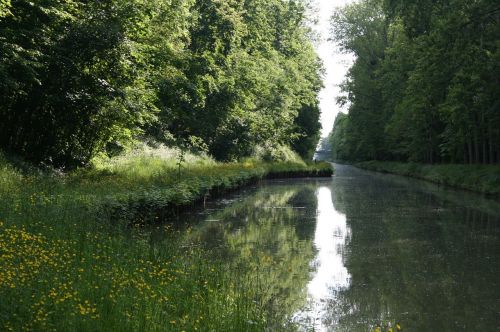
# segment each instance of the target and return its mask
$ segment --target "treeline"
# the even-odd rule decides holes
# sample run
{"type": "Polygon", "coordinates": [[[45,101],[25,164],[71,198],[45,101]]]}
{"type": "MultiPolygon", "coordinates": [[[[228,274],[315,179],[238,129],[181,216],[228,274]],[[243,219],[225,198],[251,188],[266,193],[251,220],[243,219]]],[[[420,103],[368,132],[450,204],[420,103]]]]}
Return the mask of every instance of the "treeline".
{"type": "Polygon", "coordinates": [[[385,160],[412,161],[428,163],[500,163],[500,6],[497,0],[480,0],[476,1],[460,0],[363,0],[337,11],[332,18],[333,37],[345,51],[354,53],[356,59],[343,86],[345,94],[338,102],[349,104],[349,115],[340,114],[336,121],[332,138],[334,159],[353,160],[385,160]]]}
{"type": "Polygon", "coordinates": [[[310,30],[307,26],[306,1],[301,0],[145,0],[61,1],[57,0],[0,0],[0,148],[23,156],[35,162],[42,162],[61,167],[73,167],[87,164],[92,157],[101,152],[114,153],[131,141],[138,139],[152,139],[156,142],[203,148],[219,160],[232,160],[253,154],[256,148],[271,149],[279,145],[288,145],[304,157],[310,158],[319,138],[319,112],[317,95],[322,86],[321,76],[322,66],[312,47],[310,30]]]}

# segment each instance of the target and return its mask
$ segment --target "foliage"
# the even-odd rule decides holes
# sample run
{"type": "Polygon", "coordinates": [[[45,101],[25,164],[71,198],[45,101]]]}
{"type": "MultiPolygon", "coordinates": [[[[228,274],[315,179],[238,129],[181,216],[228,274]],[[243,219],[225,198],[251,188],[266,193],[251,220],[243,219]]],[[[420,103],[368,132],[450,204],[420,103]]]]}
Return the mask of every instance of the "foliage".
{"type": "Polygon", "coordinates": [[[463,165],[457,164],[435,165],[412,163],[391,162],[369,161],[355,164],[359,167],[370,170],[382,172],[398,174],[427,180],[435,183],[442,184],[496,196],[500,196],[500,167],[496,165],[463,165]]]}
{"type": "Polygon", "coordinates": [[[2,147],[32,159],[59,166],[74,166],[87,162],[94,154],[103,149],[106,143],[116,137],[127,137],[132,134],[140,122],[148,117],[133,93],[129,93],[132,86],[141,87],[140,71],[134,60],[133,45],[128,39],[139,23],[133,14],[141,2],[108,1],[84,3],[73,1],[64,2],[48,0],[39,2],[17,1],[12,3],[11,14],[0,21],[1,30],[0,45],[2,55],[0,69],[2,95],[0,113],[2,118],[0,143],[2,147]]]}
{"type": "Polygon", "coordinates": [[[190,0],[170,1],[136,0],[128,1],[108,0],[95,2],[46,0],[33,2],[23,0],[1,1],[0,9],[0,148],[37,162],[69,168],[85,165],[98,153],[109,153],[139,138],[152,137],[167,144],[172,137],[181,141],[193,136],[200,138],[217,160],[235,160],[250,155],[257,145],[275,144],[290,145],[304,157],[309,158],[317,143],[319,128],[318,92],[321,87],[321,65],[310,41],[305,0],[246,1],[190,0]]]}
{"type": "Polygon", "coordinates": [[[9,8],[11,5],[11,1],[9,0],[0,0],[0,18],[3,17],[4,17],[10,14],[9,8]]]}
{"type": "Polygon", "coordinates": [[[326,162],[317,162],[305,165],[304,163],[299,163],[289,162],[287,163],[272,163],[267,166],[268,175],[266,176],[269,178],[282,178],[305,177],[329,177],[333,175],[334,171],[330,163],[326,162]]]}
{"type": "Polygon", "coordinates": [[[331,157],[336,161],[341,160],[345,160],[349,159],[351,155],[349,149],[349,145],[347,141],[346,141],[348,137],[346,131],[348,127],[349,117],[343,113],[339,113],[335,120],[334,129],[330,135],[329,142],[332,147],[332,153],[331,157]]]}
{"type": "Polygon", "coordinates": [[[346,96],[341,100],[350,102],[348,121],[338,120],[333,139],[334,151],[343,150],[343,159],[358,160],[391,160],[433,163],[438,162],[467,163],[496,163],[500,161],[499,100],[500,93],[498,79],[499,65],[500,10],[494,1],[484,0],[474,2],[454,1],[420,1],[364,0],[339,10],[332,18],[333,38],[347,51],[356,54],[356,59],[343,86],[346,96]]]}
{"type": "Polygon", "coordinates": [[[281,145],[277,146],[271,145],[265,146],[256,146],[256,147],[251,157],[258,161],[271,162],[288,162],[303,163],[301,157],[295,152],[288,147],[281,145]]]}
{"type": "Polygon", "coordinates": [[[167,129],[179,135],[194,135],[202,138],[208,146],[210,153],[218,160],[233,160],[250,155],[257,145],[296,143],[297,151],[305,158],[315,146],[315,136],[319,131],[319,110],[317,106],[317,94],[321,86],[319,74],[320,64],[307,37],[308,32],[304,7],[300,1],[285,2],[280,0],[268,1],[196,1],[193,10],[194,21],[189,30],[191,41],[188,49],[190,58],[183,72],[185,77],[181,85],[165,85],[160,94],[163,111],[160,115],[167,129]],[[302,113],[302,118],[313,117],[309,122],[301,121],[298,115],[302,113]],[[310,134],[310,138],[303,135],[310,134]],[[302,143],[304,147],[297,147],[302,143]]]}
{"type": "MultiPolygon", "coordinates": [[[[0,284],[0,329],[7,331],[24,329],[78,331],[113,330],[223,330],[260,331],[270,326],[290,330],[288,319],[296,307],[296,303],[288,303],[289,307],[279,306],[288,289],[280,280],[267,277],[275,274],[288,275],[291,267],[301,270],[308,265],[312,248],[299,240],[291,227],[282,226],[281,235],[274,243],[282,249],[278,258],[284,260],[279,265],[268,258],[269,253],[264,252],[244,257],[249,264],[238,264],[238,256],[248,252],[240,245],[247,236],[239,231],[225,239],[231,246],[232,260],[215,255],[214,251],[193,242],[192,229],[183,230],[157,221],[173,216],[182,207],[192,208],[195,201],[261,178],[269,172],[291,170],[291,166],[259,163],[220,164],[207,157],[198,157],[188,152],[180,180],[176,170],[176,150],[165,148],[151,150],[138,148],[126,155],[108,160],[101,158],[96,169],[81,169],[70,174],[48,176],[37,172],[20,172],[0,153],[0,284]],[[287,250],[289,243],[309,249],[308,256],[298,256],[287,250]],[[270,269],[271,274],[254,272],[254,266],[270,269]],[[150,222],[150,227],[132,227],[150,222]]],[[[313,166],[307,167],[303,164],[293,166],[296,171],[315,170],[313,166]]],[[[294,290],[296,281],[304,283],[306,279],[290,278],[294,290]]],[[[277,200],[265,198],[260,205],[277,200]]],[[[225,214],[233,215],[235,210],[231,207],[225,214]]],[[[256,231],[249,227],[247,234],[256,231]]]]}

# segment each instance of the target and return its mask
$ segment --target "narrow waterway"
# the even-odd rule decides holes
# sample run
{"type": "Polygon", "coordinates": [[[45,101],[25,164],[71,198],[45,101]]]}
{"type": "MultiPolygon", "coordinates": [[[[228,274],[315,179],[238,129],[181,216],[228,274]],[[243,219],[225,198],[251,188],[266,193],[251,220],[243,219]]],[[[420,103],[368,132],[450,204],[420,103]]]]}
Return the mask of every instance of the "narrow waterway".
{"type": "Polygon", "coordinates": [[[384,332],[399,325],[403,331],[500,331],[500,204],[475,194],[447,189],[421,181],[363,171],[349,166],[336,165],[336,175],[331,179],[309,179],[268,181],[209,204],[206,209],[193,215],[193,237],[202,245],[213,248],[214,252],[236,262],[254,267],[255,275],[248,278],[257,278],[264,292],[259,300],[267,310],[287,316],[303,331],[375,331],[379,325],[384,332]]]}

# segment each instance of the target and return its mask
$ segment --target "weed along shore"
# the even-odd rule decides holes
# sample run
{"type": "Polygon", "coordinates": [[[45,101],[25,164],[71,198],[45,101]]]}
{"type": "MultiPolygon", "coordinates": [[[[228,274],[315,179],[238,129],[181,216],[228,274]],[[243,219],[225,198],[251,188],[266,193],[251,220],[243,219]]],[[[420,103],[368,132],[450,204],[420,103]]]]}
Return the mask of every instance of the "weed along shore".
{"type": "Polygon", "coordinates": [[[368,161],[353,164],[357,167],[368,170],[407,176],[424,180],[460,189],[463,189],[492,196],[500,199],[500,166],[496,165],[467,165],[449,164],[435,165],[412,163],[368,161]]]}
{"type": "Polygon", "coordinates": [[[0,313],[0,331],[36,330],[81,331],[139,331],[261,331],[272,326],[283,328],[292,323],[286,315],[270,310],[257,301],[267,290],[256,280],[248,277],[247,266],[215,257],[211,249],[190,244],[190,230],[177,223],[164,222],[163,218],[200,203],[204,200],[268,177],[331,176],[333,171],[328,163],[308,164],[301,162],[268,163],[250,160],[237,163],[218,163],[209,158],[189,155],[180,168],[175,158],[142,155],[108,160],[93,168],[62,174],[55,172],[43,172],[0,156],[0,313]]]}
{"type": "Polygon", "coordinates": [[[224,164],[215,165],[208,167],[190,167],[182,171],[180,178],[163,179],[163,183],[157,183],[153,185],[135,190],[129,190],[125,192],[117,190],[111,194],[103,197],[100,215],[106,216],[105,219],[116,221],[120,219],[133,223],[145,224],[166,218],[182,210],[202,202],[211,197],[218,197],[228,192],[264,179],[279,179],[309,177],[330,177],[333,173],[332,165],[325,163],[308,164],[293,162],[273,163],[251,162],[224,164]]]}

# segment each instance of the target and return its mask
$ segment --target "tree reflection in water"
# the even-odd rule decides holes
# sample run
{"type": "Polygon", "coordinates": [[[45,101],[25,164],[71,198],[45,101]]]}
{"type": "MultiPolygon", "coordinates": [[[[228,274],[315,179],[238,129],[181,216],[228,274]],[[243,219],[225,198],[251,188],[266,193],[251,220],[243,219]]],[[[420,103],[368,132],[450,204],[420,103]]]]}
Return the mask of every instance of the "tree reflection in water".
{"type": "Polygon", "coordinates": [[[314,328],[314,331],[329,331],[337,323],[330,319],[326,319],[328,311],[328,301],[335,301],[339,291],[348,288],[350,284],[350,275],[344,264],[344,249],[350,238],[350,229],[346,222],[345,215],[335,210],[332,201],[330,188],[326,187],[320,187],[316,192],[318,205],[317,212],[317,219],[316,228],[314,236],[314,244],[317,254],[313,264],[315,271],[312,279],[307,286],[308,292],[308,300],[309,304],[307,309],[297,315],[298,320],[302,321],[302,325],[314,328]]]}
{"type": "Polygon", "coordinates": [[[207,215],[207,220],[193,228],[189,241],[203,247],[214,254],[214,259],[224,259],[225,264],[233,270],[234,296],[251,296],[259,306],[268,323],[267,329],[275,331],[296,329],[291,321],[292,315],[306,304],[306,290],[309,279],[310,263],[314,258],[314,254],[312,241],[316,223],[316,182],[305,180],[301,182],[285,183],[272,182],[259,188],[257,191],[243,195],[243,199],[236,199],[230,204],[207,215]]]}
{"type": "Polygon", "coordinates": [[[297,180],[270,182],[235,197],[230,204],[217,206],[206,215],[206,222],[199,223],[200,215],[195,215],[194,230],[189,240],[203,246],[239,273],[235,296],[251,295],[266,316],[269,330],[290,330],[298,326],[281,324],[291,319],[305,331],[375,331],[378,324],[386,332],[390,322],[394,330],[398,321],[405,331],[497,331],[500,318],[500,205],[476,195],[442,189],[433,185],[403,178],[370,173],[338,165],[335,179],[326,181],[297,180]]]}
{"type": "Polygon", "coordinates": [[[444,189],[431,184],[405,178],[371,173],[339,165],[332,186],[332,198],[335,208],[345,214],[351,233],[344,257],[344,262],[351,276],[349,287],[338,291],[334,300],[328,300],[327,320],[331,331],[366,331],[378,325],[382,325],[382,331],[387,331],[389,323],[394,327],[398,321],[404,331],[498,331],[500,318],[500,284],[498,276],[500,269],[500,211],[499,204],[477,195],[444,189]]]}

